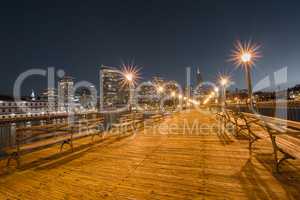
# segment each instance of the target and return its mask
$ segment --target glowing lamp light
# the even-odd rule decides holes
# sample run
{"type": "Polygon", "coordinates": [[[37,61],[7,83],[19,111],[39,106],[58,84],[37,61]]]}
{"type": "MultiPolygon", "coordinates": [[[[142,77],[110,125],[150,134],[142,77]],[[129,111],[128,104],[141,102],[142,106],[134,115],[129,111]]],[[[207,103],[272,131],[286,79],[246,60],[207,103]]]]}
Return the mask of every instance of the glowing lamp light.
{"type": "Polygon", "coordinates": [[[172,97],[175,97],[176,93],[173,91],[171,94],[172,97]]]}
{"type": "Polygon", "coordinates": [[[228,79],[223,77],[224,78],[221,78],[220,82],[222,86],[223,86],[227,85],[228,81],[228,79]]]}
{"type": "Polygon", "coordinates": [[[134,66],[130,65],[126,66],[128,65],[123,65],[123,68],[121,72],[122,72],[123,78],[121,82],[122,86],[130,85],[132,86],[136,85],[138,79],[140,79],[139,70],[140,69],[138,69],[134,66]]]}
{"type": "Polygon", "coordinates": [[[132,82],[133,78],[133,74],[129,73],[127,74],[125,74],[126,79],[130,82],[132,82]]]}
{"type": "Polygon", "coordinates": [[[178,98],[181,99],[182,99],[182,95],[178,95],[178,98]]]}
{"type": "Polygon", "coordinates": [[[255,63],[261,56],[261,54],[259,50],[261,45],[253,44],[249,41],[250,42],[243,43],[239,41],[237,41],[234,46],[234,49],[231,56],[230,61],[233,61],[237,67],[239,66],[250,67],[254,65],[255,65],[255,63]]]}
{"type": "Polygon", "coordinates": [[[161,86],[160,85],[157,89],[158,92],[162,93],[164,90],[165,89],[161,86]]]}
{"type": "Polygon", "coordinates": [[[242,62],[247,63],[251,61],[251,57],[252,57],[250,53],[248,52],[244,53],[241,55],[241,58],[242,62]]]}

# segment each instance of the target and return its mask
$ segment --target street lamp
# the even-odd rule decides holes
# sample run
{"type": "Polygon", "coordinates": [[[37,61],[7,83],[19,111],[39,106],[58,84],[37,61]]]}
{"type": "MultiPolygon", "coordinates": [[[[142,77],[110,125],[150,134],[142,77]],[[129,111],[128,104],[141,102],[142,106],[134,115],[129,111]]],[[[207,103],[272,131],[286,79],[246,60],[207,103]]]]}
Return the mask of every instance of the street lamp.
{"type": "MultiPolygon", "coordinates": [[[[160,85],[156,87],[156,90],[158,94],[159,100],[159,102],[161,102],[163,94],[162,94],[164,91],[164,87],[160,85]]],[[[159,108],[162,108],[160,106],[159,104],[159,108]]]]}
{"type": "Polygon", "coordinates": [[[176,94],[175,91],[172,91],[171,94],[171,96],[173,100],[173,105],[175,109],[176,100],[175,99],[176,94]]]}
{"type": "Polygon", "coordinates": [[[121,72],[124,78],[122,80],[122,86],[126,86],[127,85],[135,86],[137,82],[140,78],[140,74],[139,73],[140,69],[134,66],[130,65],[123,65],[122,68],[121,72]]]}
{"type": "Polygon", "coordinates": [[[229,81],[229,77],[223,76],[221,76],[220,78],[220,82],[219,80],[221,87],[222,85],[222,108],[224,108],[226,99],[226,86],[228,85],[229,81]]]}
{"type": "Polygon", "coordinates": [[[221,77],[220,79],[220,83],[224,88],[226,86],[228,82],[228,78],[224,77],[221,77]]]}
{"type": "Polygon", "coordinates": [[[217,87],[215,87],[214,90],[217,94],[219,92],[219,88],[217,87]]]}
{"type": "Polygon", "coordinates": [[[234,61],[235,65],[244,67],[245,71],[245,75],[246,83],[248,87],[248,91],[249,105],[253,105],[252,85],[251,74],[251,68],[254,66],[257,59],[261,57],[261,55],[259,51],[260,47],[260,46],[255,44],[251,44],[251,42],[243,43],[239,41],[234,45],[235,49],[234,48],[233,52],[231,60],[234,61]]]}
{"type": "Polygon", "coordinates": [[[176,93],[173,91],[171,94],[172,97],[175,97],[176,93]]]}
{"type": "Polygon", "coordinates": [[[219,88],[218,87],[214,87],[215,94],[216,96],[215,103],[218,103],[219,93],[219,88]]]}
{"type": "Polygon", "coordinates": [[[132,84],[133,80],[133,74],[132,73],[129,73],[125,74],[125,77],[129,84],[132,84]]]}
{"type": "Polygon", "coordinates": [[[122,87],[128,85],[129,89],[129,110],[131,111],[133,101],[134,87],[136,85],[137,81],[138,80],[140,76],[139,75],[139,68],[138,70],[135,66],[129,65],[123,65],[122,73],[123,77],[121,82],[122,86],[122,87]]]}
{"type": "Polygon", "coordinates": [[[164,90],[165,89],[161,86],[159,86],[158,85],[157,90],[158,93],[162,93],[164,90]]]}

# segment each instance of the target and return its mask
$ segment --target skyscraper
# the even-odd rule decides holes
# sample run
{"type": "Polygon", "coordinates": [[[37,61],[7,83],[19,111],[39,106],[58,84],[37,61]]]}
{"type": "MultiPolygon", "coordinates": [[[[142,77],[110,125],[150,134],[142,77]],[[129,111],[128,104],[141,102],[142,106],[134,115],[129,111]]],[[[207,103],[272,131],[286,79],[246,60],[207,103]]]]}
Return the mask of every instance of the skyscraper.
{"type": "Polygon", "coordinates": [[[68,112],[72,111],[74,96],[74,82],[72,77],[68,76],[64,76],[58,83],[58,110],[60,111],[64,111],[68,112]]]}
{"type": "Polygon", "coordinates": [[[196,77],[196,84],[197,86],[203,82],[203,79],[199,68],[197,68],[196,77]]]}
{"type": "Polygon", "coordinates": [[[129,90],[128,86],[122,86],[123,75],[121,71],[114,67],[103,66],[103,64],[100,69],[100,110],[109,109],[111,109],[121,107],[127,104],[129,100],[129,90]]]}
{"type": "Polygon", "coordinates": [[[57,95],[56,97],[55,89],[53,88],[47,88],[42,94],[41,96],[42,100],[46,101],[48,102],[48,106],[47,111],[52,112],[56,111],[57,103],[57,95]]]}

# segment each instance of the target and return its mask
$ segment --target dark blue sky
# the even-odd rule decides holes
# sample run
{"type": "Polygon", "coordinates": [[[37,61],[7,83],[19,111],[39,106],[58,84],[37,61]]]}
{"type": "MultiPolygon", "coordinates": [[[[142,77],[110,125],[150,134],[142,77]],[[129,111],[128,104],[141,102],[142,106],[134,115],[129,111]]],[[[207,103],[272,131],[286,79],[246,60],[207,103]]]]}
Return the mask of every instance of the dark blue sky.
{"type": "MultiPolygon", "coordinates": [[[[184,84],[185,66],[200,67],[205,80],[216,80],[218,72],[230,72],[238,88],[244,88],[243,72],[239,69],[235,69],[231,63],[227,61],[236,40],[252,40],[262,45],[263,58],[259,61],[253,71],[254,82],[269,74],[284,66],[288,66],[288,79],[290,85],[300,82],[299,78],[300,48],[300,3],[296,1],[235,1],[231,0],[159,1],[70,1],[62,3],[61,1],[22,1],[1,4],[0,13],[1,17],[0,48],[1,58],[0,93],[12,93],[12,86],[19,73],[31,68],[46,68],[53,65],[58,69],[63,69],[70,75],[74,76],[77,81],[86,80],[98,85],[98,65],[103,64],[113,66],[117,66],[124,62],[133,62],[142,67],[142,75],[146,80],[153,75],[158,74],[168,79],[174,79],[184,84]]],[[[46,78],[33,77],[27,80],[24,86],[24,93],[28,93],[33,88],[39,91],[46,87],[46,78]]]]}

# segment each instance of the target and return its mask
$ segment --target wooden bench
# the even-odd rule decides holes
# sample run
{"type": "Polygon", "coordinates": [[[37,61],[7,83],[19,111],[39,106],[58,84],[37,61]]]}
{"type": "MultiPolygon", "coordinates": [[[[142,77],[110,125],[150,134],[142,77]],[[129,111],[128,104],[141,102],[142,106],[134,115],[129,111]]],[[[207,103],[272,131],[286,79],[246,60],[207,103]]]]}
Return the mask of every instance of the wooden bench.
{"type": "Polygon", "coordinates": [[[234,110],[225,109],[222,113],[217,113],[217,119],[222,120],[224,124],[224,128],[227,128],[227,124],[229,123],[233,125],[234,125],[234,134],[236,137],[242,135],[246,136],[249,142],[248,149],[249,147],[249,153],[251,156],[252,152],[252,148],[254,143],[255,142],[259,139],[264,138],[266,134],[261,131],[253,131],[253,128],[258,126],[260,121],[260,119],[256,118],[255,115],[246,115],[245,113],[234,110]]]}
{"type": "Polygon", "coordinates": [[[151,115],[147,120],[147,124],[148,123],[152,124],[157,123],[161,121],[162,121],[163,117],[163,115],[161,114],[153,114],[155,115],[151,115]]]}
{"type": "Polygon", "coordinates": [[[103,137],[103,132],[105,131],[104,124],[104,118],[102,117],[96,117],[98,118],[88,119],[82,120],[79,124],[81,125],[80,130],[84,132],[86,131],[91,137],[92,141],[94,141],[94,137],[96,136],[103,137]]]}
{"type": "Polygon", "coordinates": [[[249,142],[249,146],[248,146],[250,156],[252,153],[252,147],[254,143],[255,142],[259,139],[263,138],[262,134],[264,134],[264,133],[256,131],[252,131],[255,126],[256,128],[260,121],[261,120],[257,118],[252,116],[248,116],[241,112],[237,111],[233,111],[233,116],[236,128],[236,130],[235,134],[238,135],[242,133],[243,132],[247,134],[246,136],[247,136],[249,142]]]}
{"type": "Polygon", "coordinates": [[[230,123],[234,124],[234,121],[232,121],[232,117],[230,116],[231,112],[230,110],[226,109],[222,110],[224,111],[218,112],[216,114],[216,119],[220,121],[224,124],[224,126],[225,128],[227,124],[230,123]]]}
{"type": "Polygon", "coordinates": [[[277,121],[271,120],[272,121],[267,120],[263,120],[263,123],[260,124],[266,131],[268,134],[272,144],[274,159],[276,173],[280,171],[280,164],[284,161],[288,159],[300,159],[300,136],[299,125],[295,126],[292,125],[292,126],[282,122],[281,120],[277,121]],[[280,157],[279,152],[284,156],[280,157]]]}
{"type": "Polygon", "coordinates": [[[134,125],[135,129],[142,128],[144,125],[144,114],[140,112],[135,112],[133,117],[134,119],[134,125]]]}
{"type": "Polygon", "coordinates": [[[239,118],[238,114],[237,113],[232,111],[233,110],[225,109],[223,111],[216,113],[216,119],[221,122],[221,124],[223,132],[224,132],[227,127],[228,129],[228,124],[230,124],[234,126],[235,130],[234,129],[235,135],[237,135],[243,131],[244,129],[245,131],[245,126],[244,126],[238,122],[239,118]]]}
{"type": "Polygon", "coordinates": [[[3,150],[8,154],[7,165],[8,167],[12,159],[16,161],[17,165],[17,168],[20,167],[20,160],[21,156],[27,154],[53,146],[60,143],[60,151],[62,151],[64,145],[69,145],[73,153],[73,141],[87,136],[92,135],[92,139],[99,131],[96,131],[96,127],[99,123],[104,123],[100,117],[96,119],[88,120],[83,120],[77,121],[71,124],[67,123],[68,122],[42,125],[36,125],[29,127],[16,127],[16,143],[13,147],[9,147],[3,150]],[[95,130],[91,135],[90,130],[95,130]]]}
{"type": "Polygon", "coordinates": [[[122,114],[119,118],[118,122],[112,124],[112,128],[118,130],[118,133],[123,133],[134,130],[135,128],[134,114],[132,113],[128,113],[126,114],[122,114]]]}
{"type": "Polygon", "coordinates": [[[15,146],[4,149],[8,155],[7,166],[9,166],[12,159],[17,162],[17,169],[20,165],[20,157],[25,154],[27,154],[31,152],[36,151],[61,143],[61,149],[64,143],[69,143],[69,136],[71,131],[67,123],[61,124],[50,124],[43,126],[39,125],[30,127],[20,127],[16,128],[16,141],[15,146]]]}
{"type": "Polygon", "coordinates": [[[260,139],[270,139],[272,146],[274,158],[275,168],[276,173],[280,171],[280,166],[282,162],[288,159],[300,159],[300,124],[297,122],[290,121],[258,115],[247,113],[241,113],[243,120],[248,121],[252,121],[251,125],[247,128],[250,134],[251,139],[249,141],[249,150],[251,156],[252,148],[252,144],[256,141],[260,139]],[[258,131],[253,131],[253,127],[259,127],[262,128],[258,131]],[[279,155],[279,151],[283,155],[281,156],[279,155]]]}

